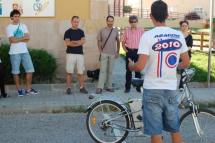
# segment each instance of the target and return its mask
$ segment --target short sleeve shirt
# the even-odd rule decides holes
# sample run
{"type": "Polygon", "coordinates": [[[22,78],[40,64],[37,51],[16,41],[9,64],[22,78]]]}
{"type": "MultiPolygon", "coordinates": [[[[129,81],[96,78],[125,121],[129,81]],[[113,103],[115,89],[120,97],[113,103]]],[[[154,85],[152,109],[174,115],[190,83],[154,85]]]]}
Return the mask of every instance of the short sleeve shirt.
{"type": "MultiPolygon", "coordinates": [[[[80,40],[85,37],[84,31],[80,29],[73,29],[71,28],[67,30],[64,35],[64,40],[69,39],[71,41],[76,41],[80,40]]],[[[83,54],[83,47],[82,45],[80,46],[73,47],[67,46],[66,53],[71,54],[83,54]]]]}
{"type": "Polygon", "coordinates": [[[113,28],[113,30],[108,40],[105,45],[104,47],[104,44],[105,42],[108,37],[109,33],[111,32],[111,28],[104,27],[106,28],[101,29],[98,34],[97,36],[97,40],[101,42],[101,47],[99,48],[101,48],[103,53],[109,54],[111,55],[115,55],[117,50],[117,41],[119,41],[119,37],[118,30],[115,28],[113,28]]]}
{"type": "MultiPolygon", "coordinates": [[[[10,24],[8,25],[6,29],[7,37],[10,38],[12,37],[19,38],[23,37],[27,32],[28,34],[28,30],[26,25],[21,23],[16,25],[10,24]]],[[[27,53],[28,51],[27,47],[27,43],[25,42],[20,42],[18,43],[11,43],[10,49],[9,53],[10,55],[15,54],[27,53]]]]}
{"type": "Polygon", "coordinates": [[[139,45],[140,39],[144,31],[144,30],[140,28],[136,28],[135,30],[131,30],[131,28],[127,28],[124,32],[123,36],[122,37],[122,41],[125,42],[126,47],[128,47],[130,49],[138,49],[139,47],[139,45]]]}
{"type": "Polygon", "coordinates": [[[181,32],[168,27],[157,27],[153,29],[144,33],[141,39],[139,47],[138,54],[145,54],[149,56],[147,63],[145,67],[144,88],[149,89],[160,89],[175,90],[177,89],[177,85],[176,70],[179,62],[180,54],[188,51],[188,47],[187,46],[183,35],[181,32]]]}

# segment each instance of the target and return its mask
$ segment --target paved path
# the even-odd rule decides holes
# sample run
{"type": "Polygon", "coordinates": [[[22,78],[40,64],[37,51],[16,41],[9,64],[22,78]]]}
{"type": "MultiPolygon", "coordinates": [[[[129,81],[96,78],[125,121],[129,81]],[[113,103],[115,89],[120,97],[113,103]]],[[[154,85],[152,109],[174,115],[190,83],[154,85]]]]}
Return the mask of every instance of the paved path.
{"type": "MultiPolygon", "coordinates": [[[[42,84],[34,85],[35,88],[40,90],[40,94],[37,96],[31,96],[17,97],[16,92],[14,86],[7,86],[7,90],[10,96],[9,98],[4,99],[0,99],[0,114],[2,113],[6,114],[11,113],[52,113],[59,112],[61,113],[74,111],[72,112],[84,111],[88,105],[93,101],[88,98],[90,95],[95,93],[96,83],[91,83],[89,80],[86,84],[86,88],[90,91],[87,95],[79,93],[78,87],[75,83],[73,89],[74,95],[65,95],[65,84],[42,84]]],[[[124,61],[121,57],[120,59],[116,61],[116,62],[113,74],[113,80],[114,86],[117,90],[113,93],[108,92],[104,92],[103,95],[98,95],[96,96],[109,97],[113,97],[124,102],[128,101],[128,99],[135,98],[141,98],[141,94],[136,92],[136,91],[133,87],[129,94],[124,94],[125,72],[124,61]]],[[[202,88],[202,84],[196,83],[192,83],[191,91],[193,92],[195,101],[202,104],[207,105],[205,106],[211,105],[215,105],[215,88],[202,88]]]]}

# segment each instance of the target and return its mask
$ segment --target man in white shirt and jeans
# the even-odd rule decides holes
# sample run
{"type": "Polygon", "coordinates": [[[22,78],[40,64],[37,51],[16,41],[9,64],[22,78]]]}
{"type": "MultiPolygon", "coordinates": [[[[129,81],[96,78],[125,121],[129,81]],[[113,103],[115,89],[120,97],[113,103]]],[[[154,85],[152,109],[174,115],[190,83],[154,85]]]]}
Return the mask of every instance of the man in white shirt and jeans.
{"type": "Polygon", "coordinates": [[[168,16],[168,7],[166,3],[160,0],[156,0],[151,7],[151,12],[150,16],[155,27],[152,30],[145,32],[141,38],[138,52],[139,56],[138,62],[134,63],[130,59],[129,66],[130,70],[139,71],[145,68],[144,86],[143,103],[144,127],[144,133],[150,135],[151,135],[151,143],[163,143],[162,138],[162,130],[170,132],[173,143],[182,143],[181,136],[179,132],[180,125],[179,118],[180,118],[179,113],[177,97],[178,96],[177,85],[176,71],[177,67],[180,68],[185,68],[189,66],[189,61],[188,50],[182,33],[166,26],[165,21],[168,16]],[[179,58],[183,61],[179,64],[179,58]]]}
{"type": "Polygon", "coordinates": [[[27,43],[30,39],[30,37],[28,31],[28,30],[25,24],[20,23],[20,17],[21,13],[17,10],[13,10],[12,12],[11,10],[10,16],[12,23],[8,25],[6,29],[8,39],[9,37],[10,47],[10,52],[9,50],[10,58],[11,62],[12,72],[16,86],[18,94],[18,96],[23,96],[26,94],[31,94],[35,95],[38,94],[38,91],[37,91],[32,88],[32,74],[34,71],[34,67],[29,53],[27,47],[27,43]],[[20,82],[19,78],[20,70],[20,66],[21,62],[26,72],[26,90],[20,88],[20,82]]]}

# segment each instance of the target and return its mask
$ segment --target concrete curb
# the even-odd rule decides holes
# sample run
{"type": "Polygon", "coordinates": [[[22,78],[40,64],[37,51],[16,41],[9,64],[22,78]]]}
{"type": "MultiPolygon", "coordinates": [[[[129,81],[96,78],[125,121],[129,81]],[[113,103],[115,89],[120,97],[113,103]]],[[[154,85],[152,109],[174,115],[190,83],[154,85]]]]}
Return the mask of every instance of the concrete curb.
{"type": "Polygon", "coordinates": [[[85,113],[87,108],[87,106],[79,105],[75,105],[77,106],[64,106],[46,107],[48,106],[33,108],[15,108],[17,109],[11,108],[1,108],[0,111],[0,115],[15,114],[27,114],[44,113],[51,113],[55,114],[60,113],[85,113]]]}

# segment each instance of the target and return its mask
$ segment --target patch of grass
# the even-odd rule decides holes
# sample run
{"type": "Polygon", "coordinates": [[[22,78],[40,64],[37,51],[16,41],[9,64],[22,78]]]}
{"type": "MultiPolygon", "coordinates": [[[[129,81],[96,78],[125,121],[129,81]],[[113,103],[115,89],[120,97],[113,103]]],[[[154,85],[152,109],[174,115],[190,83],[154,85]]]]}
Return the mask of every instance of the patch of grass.
{"type": "MultiPolygon", "coordinates": [[[[193,81],[201,82],[205,82],[207,81],[208,69],[208,53],[203,52],[199,51],[194,51],[193,53],[192,51],[191,66],[192,68],[193,66],[196,70],[196,73],[194,77],[193,76],[193,81]]],[[[215,57],[214,53],[213,55],[212,53],[212,58],[211,62],[212,60],[211,73],[211,81],[214,82],[215,80],[215,61],[213,60],[215,57]]]]}
{"type": "Polygon", "coordinates": [[[62,107],[58,109],[54,109],[50,112],[54,114],[63,113],[85,113],[87,109],[87,107],[81,105],[79,106],[68,106],[62,107]]]}
{"type": "MultiPolygon", "coordinates": [[[[200,51],[194,51],[193,53],[192,51],[191,67],[195,68],[196,69],[196,73],[192,80],[192,81],[199,82],[205,82],[207,81],[208,71],[208,53],[207,53],[200,51]]],[[[211,82],[215,82],[215,54],[212,54],[212,60],[211,58],[212,63],[211,68],[211,82]]],[[[123,49],[121,47],[120,52],[120,54],[123,56],[125,56],[125,53],[123,49]]]]}

